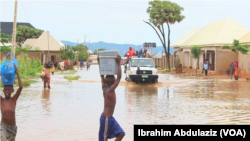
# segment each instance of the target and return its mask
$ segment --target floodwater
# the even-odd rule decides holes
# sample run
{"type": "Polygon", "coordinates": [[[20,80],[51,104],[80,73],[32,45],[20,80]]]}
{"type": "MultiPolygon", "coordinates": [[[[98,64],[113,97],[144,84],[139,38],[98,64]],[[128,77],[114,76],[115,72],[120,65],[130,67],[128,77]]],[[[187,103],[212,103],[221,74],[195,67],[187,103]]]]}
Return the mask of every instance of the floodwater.
{"type": "MultiPolygon", "coordinates": [[[[128,84],[121,85],[116,89],[117,101],[114,116],[126,133],[123,141],[133,141],[133,125],[136,124],[250,124],[250,83],[243,80],[234,81],[229,79],[222,79],[218,80],[214,79],[189,79],[177,78],[164,74],[160,74],[159,82],[168,84],[159,86],[155,85],[126,85],[128,84]]],[[[79,70],[75,75],[81,75],[80,80],[70,82],[64,79],[62,74],[58,73],[52,76],[51,83],[52,90],[43,90],[42,79],[38,79],[39,82],[33,84],[29,87],[23,89],[22,93],[17,103],[16,113],[16,117],[18,129],[16,141],[98,141],[99,119],[103,109],[103,98],[99,74],[98,70],[98,66],[91,66],[90,70],[79,70]]],[[[124,73],[122,79],[124,82],[124,73]]]]}

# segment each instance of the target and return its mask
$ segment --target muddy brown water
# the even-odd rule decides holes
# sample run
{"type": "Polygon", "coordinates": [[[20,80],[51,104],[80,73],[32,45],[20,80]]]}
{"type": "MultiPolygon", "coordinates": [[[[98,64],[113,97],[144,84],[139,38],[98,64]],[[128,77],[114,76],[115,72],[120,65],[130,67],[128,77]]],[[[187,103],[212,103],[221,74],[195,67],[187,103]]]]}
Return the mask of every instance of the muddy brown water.
{"type": "MultiPolygon", "coordinates": [[[[250,124],[250,83],[242,79],[235,81],[228,79],[198,79],[200,80],[176,78],[165,74],[160,74],[159,81],[161,85],[145,85],[122,82],[120,86],[116,89],[117,101],[114,116],[126,133],[123,141],[129,141],[133,140],[133,125],[136,124],[250,124]]],[[[80,80],[70,82],[64,79],[62,74],[56,73],[52,78],[51,90],[43,90],[42,81],[38,79],[39,82],[33,84],[29,87],[23,89],[22,93],[17,103],[16,113],[16,117],[18,129],[16,141],[98,141],[99,119],[103,109],[103,98],[99,74],[97,66],[91,66],[90,70],[78,70],[76,74],[81,76],[80,80]]],[[[122,79],[124,82],[124,73],[122,79]]]]}

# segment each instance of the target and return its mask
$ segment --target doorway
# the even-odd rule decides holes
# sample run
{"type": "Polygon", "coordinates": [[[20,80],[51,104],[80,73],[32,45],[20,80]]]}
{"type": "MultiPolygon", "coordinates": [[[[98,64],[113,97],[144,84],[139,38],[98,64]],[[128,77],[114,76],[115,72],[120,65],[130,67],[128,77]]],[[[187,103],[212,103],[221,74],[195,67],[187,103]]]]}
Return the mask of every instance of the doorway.
{"type": "Polygon", "coordinates": [[[214,71],[215,69],[215,51],[207,51],[206,55],[205,54],[204,52],[203,57],[203,62],[204,64],[206,60],[207,61],[209,62],[209,70],[210,70],[214,71]],[[206,56],[206,58],[204,57],[206,56]]]}
{"type": "Polygon", "coordinates": [[[54,55],[51,56],[51,61],[54,63],[56,60],[56,56],[54,55]]]}

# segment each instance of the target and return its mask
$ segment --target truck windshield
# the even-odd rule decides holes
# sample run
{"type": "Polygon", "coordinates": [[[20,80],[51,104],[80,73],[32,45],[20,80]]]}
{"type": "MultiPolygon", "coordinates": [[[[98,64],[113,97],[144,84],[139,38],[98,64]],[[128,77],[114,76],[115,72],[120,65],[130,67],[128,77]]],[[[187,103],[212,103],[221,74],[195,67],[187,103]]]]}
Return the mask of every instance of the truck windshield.
{"type": "Polygon", "coordinates": [[[155,67],[153,65],[153,61],[150,59],[134,59],[136,60],[132,60],[131,65],[131,67],[139,67],[137,66],[142,67],[155,67]]]}

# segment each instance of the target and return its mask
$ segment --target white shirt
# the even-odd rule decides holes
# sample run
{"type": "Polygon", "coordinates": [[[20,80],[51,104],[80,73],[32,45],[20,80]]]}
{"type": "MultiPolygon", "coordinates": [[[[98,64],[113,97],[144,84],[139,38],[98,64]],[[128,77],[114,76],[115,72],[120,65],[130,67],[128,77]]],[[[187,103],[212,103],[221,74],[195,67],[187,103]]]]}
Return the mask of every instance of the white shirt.
{"type": "Polygon", "coordinates": [[[208,64],[204,64],[204,69],[207,70],[208,70],[208,64]]]}

